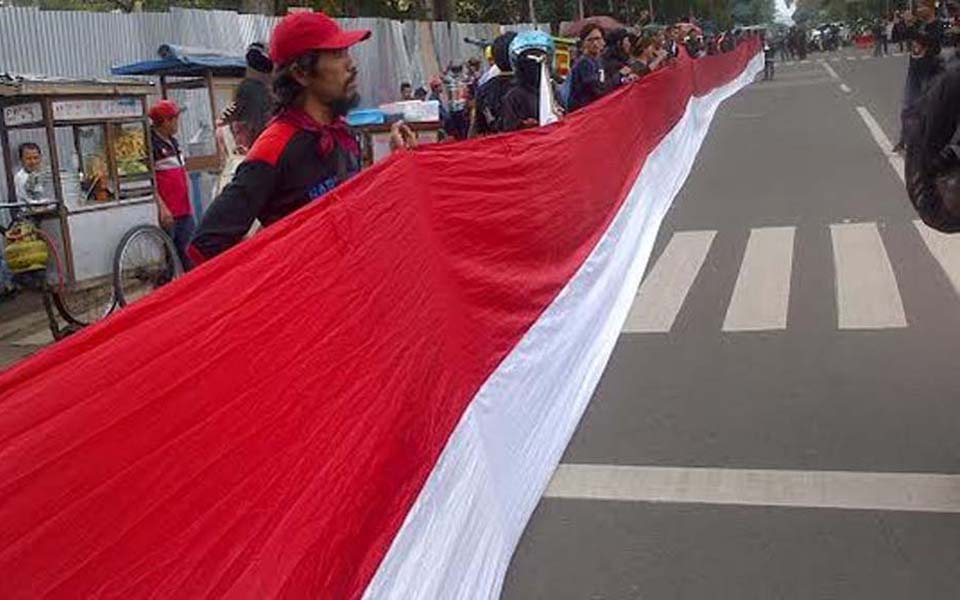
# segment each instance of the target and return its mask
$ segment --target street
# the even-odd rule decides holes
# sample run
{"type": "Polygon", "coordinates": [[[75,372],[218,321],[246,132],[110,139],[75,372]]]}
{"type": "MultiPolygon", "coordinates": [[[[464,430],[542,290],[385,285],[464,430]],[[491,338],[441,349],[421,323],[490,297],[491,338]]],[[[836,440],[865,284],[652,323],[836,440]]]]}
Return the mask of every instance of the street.
{"type": "MultiPolygon", "coordinates": [[[[514,555],[502,593],[504,600],[642,599],[646,600],[891,599],[954,600],[960,597],[960,261],[960,238],[941,235],[921,225],[904,194],[901,158],[891,151],[899,132],[899,107],[908,59],[902,55],[874,59],[867,50],[850,50],[777,66],[775,81],[754,83],[721,106],[690,176],[664,222],[634,304],[600,384],[514,555]]],[[[0,370],[51,343],[39,296],[24,293],[0,306],[0,370]]]]}
{"type": "Polygon", "coordinates": [[[811,55],[806,63],[778,64],[775,81],[752,84],[721,107],[692,174],[663,225],[635,304],[596,393],[515,554],[501,597],[511,600],[550,599],[954,599],[960,597],[960,385],[956,377],[960,363],[960,238],[947,238],[920,226],[905,196],[898,171],[903,163],[888,150],[898,134],[898,111],[908,59],[902,56],[872,58],[867,51],[849,50],[837,55],[811,55]]]}

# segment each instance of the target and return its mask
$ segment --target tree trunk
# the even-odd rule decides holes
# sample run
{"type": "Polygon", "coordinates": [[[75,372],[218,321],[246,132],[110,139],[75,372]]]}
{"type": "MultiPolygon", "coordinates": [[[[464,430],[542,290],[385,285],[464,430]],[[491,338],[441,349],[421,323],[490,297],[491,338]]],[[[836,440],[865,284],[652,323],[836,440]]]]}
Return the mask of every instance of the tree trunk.
{"type": "Polygon", "coordinates": [[[528,13],[529,23],[537,23],[537,21],[535,9],[534,0],[528,0],[528,13]]]}
{"type": "Polygon", "coordinates": [[[454,21],[456,17],[454,4],[452,0],[432,0],[433,6],[434,20],[439,21],[454,21]]]}

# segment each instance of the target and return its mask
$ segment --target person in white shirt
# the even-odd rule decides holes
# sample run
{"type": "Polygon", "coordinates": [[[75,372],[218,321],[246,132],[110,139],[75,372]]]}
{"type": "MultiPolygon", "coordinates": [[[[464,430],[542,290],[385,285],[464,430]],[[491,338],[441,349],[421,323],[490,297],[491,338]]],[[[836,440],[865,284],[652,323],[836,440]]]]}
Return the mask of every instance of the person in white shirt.
{"type": "Polygon", "coordinates": [[[40,178],[42,167],[42,152],[38,144],[31,142],[27,142],[19,145],[18,154],[21,167],[14,176],[16,199],[18,203],[33,205],[43,204],[47,201],[40,178]]]}

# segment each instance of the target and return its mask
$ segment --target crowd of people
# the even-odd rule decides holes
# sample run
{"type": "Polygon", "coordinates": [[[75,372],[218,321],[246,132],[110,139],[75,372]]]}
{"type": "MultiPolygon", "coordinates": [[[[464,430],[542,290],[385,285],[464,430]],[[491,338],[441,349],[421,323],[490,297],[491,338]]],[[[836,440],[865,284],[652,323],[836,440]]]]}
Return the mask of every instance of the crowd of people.
{"type": "MultiPolygon", "coordinates": [[[[204,262],[242,241],[256,221],[265,227],[316,199],[360,171],[359,145],[343,119],[359,102],[356,83],[358,73],[349,56],[350,47],[369,38],[369,31],[343,31],[334,20],[321,13],[304,12],[284,17],[275,30],[268,49],[251,47],[249,78],[259,82],[224,115],[224,122],[243,122],[238,116],[252,105],[260,115],[267,102],[249,100],[267,95],[262,76],[269,70],[257,67],[255,62],[272,63],[271,121],[259,120],[264,128],[237,127],[235,135],[251,141],[242,163],[203,216],[184,255],[187,265],[204,262]]],[[[443,75],[432,78],[427,90],[403,81],[399,91],[401,100],[437,100],[443,127],[450,138],[461,139],[531,128],[586,106],[614,90],[672,64],[683,50],[693,58],[733,50],[742,32],[706,37],[688,22],[653,31],[607,30],[590,23],[581,29],[572,70],[562,83],[553,71],[556,42],[549,34],[536,30],[502,34],[489,45],[486,70],[478,58],[447,69],[443,75]],[[552,99],[549,116],[541,114],[541,87],[545,78],[552,99]]],[[[393,149],[414,148],[417,138],[406,125],[398,121],[390,134],[393,149]]]]}
{"type": "MultiPolygon", "coordinates": [[[[507,32],[493,40],[486,49],[487,67],[484,71],[478,58],[469,59],[464,65],[450,65],[443,74],[431,78],[429,89],[415,88],[408,82],[401,83],[400,100],[426,99],[438,101],[445,132],[450,138],[461,139],[531,127],[537,123],[536,115],[531,114],[531,92],[537,89],[542,65],[552,66],[557,49],[553,37],[540,31],[507,32]],[[503,102],[509,94],[512,101],[503,102]]],[[[565,79],[548,70],[556,97],[556,106],[563,112],[574,111],[626,83],[632,82],[668,65],[676,58],[681,47],[693,58],[729,51],[735,47],[740,31],[704,35],[695,25],[683,22],[660,29],[644,27],[607,30],[597,24],[587,24],[580,30],[569,75],[565,79]]]]}

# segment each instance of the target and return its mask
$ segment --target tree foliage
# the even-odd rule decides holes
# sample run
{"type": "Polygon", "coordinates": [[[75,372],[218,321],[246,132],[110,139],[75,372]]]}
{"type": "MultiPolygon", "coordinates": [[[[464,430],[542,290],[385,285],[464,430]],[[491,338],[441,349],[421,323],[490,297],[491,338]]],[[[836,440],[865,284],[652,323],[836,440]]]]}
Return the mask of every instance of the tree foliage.
{"type": "MultiPolygon", "coordinates": [[[[164,10],[173,6],[208,9],[221,9],[282,15],[291,7],[302,6],[322,10],[336,16],[367,16],[400,19],[426,19],[510,23],[531,21],[530,0],[13,0],[17,4],[37,5],[46,9],[77,10],[117,10],[127,12],[138,10],[164,10]]],[[[659,22],[672,22],[692,15],[724,26],[734,20],[744,23],[764,22],[773,16],[773,0],[532,0],[533,9],[537,22],[554,24],[577,19],[581,5],[585,16],[605,14],[613,16],[626,24],[636,24],[643,10],[652,10],[659,22]]]]}

